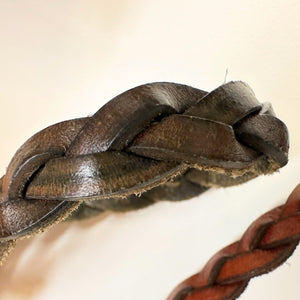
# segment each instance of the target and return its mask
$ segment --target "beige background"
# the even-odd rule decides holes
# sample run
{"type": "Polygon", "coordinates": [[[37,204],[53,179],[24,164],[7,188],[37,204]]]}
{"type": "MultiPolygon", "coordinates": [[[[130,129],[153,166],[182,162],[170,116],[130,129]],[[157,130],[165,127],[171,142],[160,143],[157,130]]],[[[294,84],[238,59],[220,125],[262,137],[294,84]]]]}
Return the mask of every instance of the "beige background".
{"type": "MultiPolygon", "coordinates": [[[[131,87],[152,81],[170,81],[189,84],[209,91],[223,83],[228,69],[227,81],[240,79],[250,84],[260,101],[270,101],[279,117],[289,127],[291,144],[289,166],[273,176],[264,177],[236,188],[209,192],[198,199],[176,204],[162,203],[138,212],[109,215],[69,226],[62,224],[45,234],[21,242],[0,272],[0,299],[110,299],[163,299],[177,283],[199,269],[214,252],[241,236],[249,223],[265,211],[284,201],[291,190],[299,182],[300,150],[299,119],[300,47],[300,2],[290,0],[232,1],[194,1],[190,0],[142,1],[127,0],[111,1],[98,0],[8,1],[0,0],[0,125],[1,154],[0,174],[5,173],[5,168],[18,147],[34,133],[49,125],[63,120],[92,114],[114,96],[131,87]]],[[[299,248],[290,260],[275,272],[251,281],[250,286],[240,299],[300,299],[298,284],[300,262],[299,248]]]]}

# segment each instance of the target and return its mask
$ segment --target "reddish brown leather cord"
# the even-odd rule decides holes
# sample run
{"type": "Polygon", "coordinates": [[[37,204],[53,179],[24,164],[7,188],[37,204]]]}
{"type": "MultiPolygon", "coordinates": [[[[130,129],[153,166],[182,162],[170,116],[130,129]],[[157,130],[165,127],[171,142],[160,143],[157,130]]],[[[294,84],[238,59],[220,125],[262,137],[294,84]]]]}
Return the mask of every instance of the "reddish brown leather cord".
{"type": "MultiPolygon", "coordinates": [[[[162,200],[174,201],[188,199],[200,194],[212,186],[227,186],[239,184],[262,174],[272,173],[287,163],[289,146],[288,133],[285,124],[276,117],[270,104],[266,103],[260,104],[253,92],[247,84],[238,81],[224,84],[210,93],[184,85],[172,83],[151,83],[134,88],[112,99],[91,117],[69,120],[51,126],[37,133],[22,145],[11,160],[6,173],[0,180],[0,260],[4,259],[14,245],[16,240],[43,231],[52,225],[65,219],[79,219],[95,215],[105,211],[122,211],[141,208],[162,200]]],[[[219,277],[220,284],[219,289],[227,293],[228,288],[222,284],[235,276],[223,273],[219,277]]],[[[230,288],[236,291],[243,287],[233,282],[230,288]]],[[[236,244],[225,250],[230,252],[235,251],[236,244]]],[[[283,219],[276,226],[288,226],[283,219]]],[[[225,263],[230,266],[231,260],[225,263]]],[[[269,238],[265,243],[269,246],[269,238]]],[[[288,250],[282,252],[288,254],[288,250]]]]}
{"type": "Polygon", "coordinates": [[[284,262],[293,252],[299,242],[300,236],[300,183],[290,195],[285,205],[276,208],[268,212],[256,220],[246,231],[240,241],[234,243],[226,247],[214,255],[200,272],[187,279],[177,286],[168,298],[168,300],[201,300],[207,299],[216,300],[235,299],[242,293],[251,278],[271,271],[284,262]]]}

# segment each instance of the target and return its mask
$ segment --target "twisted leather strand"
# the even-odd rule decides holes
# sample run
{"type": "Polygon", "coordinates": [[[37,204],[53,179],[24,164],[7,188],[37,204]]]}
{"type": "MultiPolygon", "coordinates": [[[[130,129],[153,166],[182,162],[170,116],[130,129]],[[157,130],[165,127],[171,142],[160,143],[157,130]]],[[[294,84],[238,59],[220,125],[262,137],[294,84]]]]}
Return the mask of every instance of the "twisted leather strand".
{"type": "Polygon", "coordinates": [[[106,210],[121,211],[140,208],[162,200],[174,201],[187,199],[198,195],[211,186],[227,186],[239,184],[262,174],[272,173],[286,164],[289,145],[287,127],[275,115],[269,103],[260,104],[249,86],[242,82],[230,82],[219,87],[210,93],[184,85],[172,83],[151,83],[134,88],[114,98],[91,117],[69,120],[51,126],[37,133],[22,145],[11,160],[6,173],[0,180],[0,256],[2,260],[8,254],[17,239],[43,231],[50,226],[65,219],[79,219],[98,214],[106,210]]]}
{"type": "Polygon", "coordinates": [[[286,203],[266,213],[256,220],[246,231],[240,241],[234,243],[226,247],[214,255],[200,272],[187,279],[177,286],[168,298],[168,300],[200,300],[204,299],[223,300],[235,299],[242,293],[251,278],[271,271],[281,264],[292,254],[300,240],[300,183],[290,195],[286,203]]]}

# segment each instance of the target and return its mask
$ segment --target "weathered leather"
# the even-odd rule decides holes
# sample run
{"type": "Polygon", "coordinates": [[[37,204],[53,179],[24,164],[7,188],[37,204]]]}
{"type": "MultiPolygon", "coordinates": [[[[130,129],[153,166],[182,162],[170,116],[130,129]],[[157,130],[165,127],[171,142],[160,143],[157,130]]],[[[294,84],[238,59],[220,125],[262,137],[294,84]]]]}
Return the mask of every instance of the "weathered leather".
{"type": "Polygon", "coordinates": [[[260,104],[247,84],[240,82],[231,82],[221,86],[210,93],[184,85],[172,83],[151,83],[134,88],[114,98],[91,117],[65,121],[51,126],[34,135],[17,151],[0,182],[0,252],[7,253],[16,239],[44,230],[49,226],[66,219],[82,218],[100,213],[105,210],[121,211],[140,208],[161,200],[183,200],[196,196],[211,186],[226,186],[238,184],[262,174],[271,173],[287,163],[289,145],[287,128],[283,122],[276,118],[270,104],[260,104]]]}

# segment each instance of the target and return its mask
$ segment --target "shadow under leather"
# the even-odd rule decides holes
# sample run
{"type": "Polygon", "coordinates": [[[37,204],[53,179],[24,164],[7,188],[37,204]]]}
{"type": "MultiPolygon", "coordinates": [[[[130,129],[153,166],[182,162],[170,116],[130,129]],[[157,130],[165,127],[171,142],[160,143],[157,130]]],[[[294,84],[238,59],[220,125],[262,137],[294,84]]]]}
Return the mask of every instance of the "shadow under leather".
{"type": "Polygon", "coordinates": [[[63,238],[63,235],[73,228],[82,228],[87,230],[107,217],[110,213],[104,213],[100,215],[86,220],[78,221],[66,222],[55,225],[46,232],[41,235],[23,239],[18,241],[16,246],[11,252],[7,259],[0,268],[0,299],[30,300],[46,285],[51,275],[52,268],[59,259],[65,256],[68,250],[81,242],[77,239],[68,239],[67,244],[63,244],[63,246],[57,247],[58,242],[63,238]]]}

